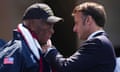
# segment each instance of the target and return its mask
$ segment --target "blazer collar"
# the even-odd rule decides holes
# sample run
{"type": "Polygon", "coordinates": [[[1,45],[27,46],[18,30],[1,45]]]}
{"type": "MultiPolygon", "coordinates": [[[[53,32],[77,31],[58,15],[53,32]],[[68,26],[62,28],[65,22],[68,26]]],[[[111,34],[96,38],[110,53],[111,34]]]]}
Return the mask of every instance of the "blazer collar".
{"type": "Polygon", "coordinates": [[[107,35],[104,30],[99,30],[95,32],[94,32],[90,35],[89,36],[87,40],[89,40],[97,36],[105,34],[106,35],[107,35]]]}

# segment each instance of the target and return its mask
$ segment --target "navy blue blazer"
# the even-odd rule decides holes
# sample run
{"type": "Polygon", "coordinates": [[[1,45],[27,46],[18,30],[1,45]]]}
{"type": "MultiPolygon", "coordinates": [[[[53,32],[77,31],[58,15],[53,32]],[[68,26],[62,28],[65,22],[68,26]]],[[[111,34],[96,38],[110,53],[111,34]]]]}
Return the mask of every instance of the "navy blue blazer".
{"type": "Polygon", "coordinates": [[[71,56],[68,58],[64,58],[63,55],[60,54],[57,50],[58,49],[53,49],[48,52],[45,57],[46,59],[49,63],[50,64],[55,67],[58,72],[114,72],[114,69],[116,64],[115,59],[115,55],[112,44],[111,43],[107,36],[104,32],[100,32],[102,33],[95,34],[93,38],[82,43],[82,44],[78,50],[71,56]]]}

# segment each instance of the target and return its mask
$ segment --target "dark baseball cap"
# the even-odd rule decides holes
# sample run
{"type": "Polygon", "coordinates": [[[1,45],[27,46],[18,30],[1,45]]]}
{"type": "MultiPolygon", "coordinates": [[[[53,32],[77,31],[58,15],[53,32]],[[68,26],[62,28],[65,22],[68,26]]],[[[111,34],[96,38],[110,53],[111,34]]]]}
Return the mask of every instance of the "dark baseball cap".
{"type": "Polygon", "coordinates": [[[46,21],[51,23],[55,23],[60,21],[63,20],[61,17],[54,16],[54,14],[52,10],[47,4],[43,3],[36,3],[27,8],[23,16],[23,20],[32,19],[42,19],[46,21]]]}

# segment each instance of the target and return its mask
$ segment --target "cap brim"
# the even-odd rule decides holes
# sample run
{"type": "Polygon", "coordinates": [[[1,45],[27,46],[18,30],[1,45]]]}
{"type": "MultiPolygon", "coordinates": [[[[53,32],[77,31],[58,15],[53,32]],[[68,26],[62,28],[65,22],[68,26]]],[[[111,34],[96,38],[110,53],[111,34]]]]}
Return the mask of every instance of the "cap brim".
{"type": "Polygon", "coordinates": [[[61,21],[63,21],[63,18],[58,17],[54,16],[50,16],[49,18],[48,16],[47,22],[54,23],[61,21]]]}

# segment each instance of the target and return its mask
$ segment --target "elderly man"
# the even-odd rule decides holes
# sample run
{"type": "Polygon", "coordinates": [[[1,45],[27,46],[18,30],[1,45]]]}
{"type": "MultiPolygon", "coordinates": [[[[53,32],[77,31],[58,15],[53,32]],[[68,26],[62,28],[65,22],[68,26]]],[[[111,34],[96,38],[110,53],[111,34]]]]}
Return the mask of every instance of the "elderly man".
{"type": "Polygon", "coordinates": [[[12,40],[6,44],[2,50],[0,50],[0,72],[54,72],[54,69],[44,60],[42,50],[42,46],[48,42],[54,32],[54,30],[53,28],[55,23],[60,21],[62,18],[54,16],[53,12],[50,7],[46,4],[42,3],[36,3],[27,8],[23,16],[23,22],[19,24],[18,25],[17,29],[14,30],[13,35],[13,40],[12,40]]]}

